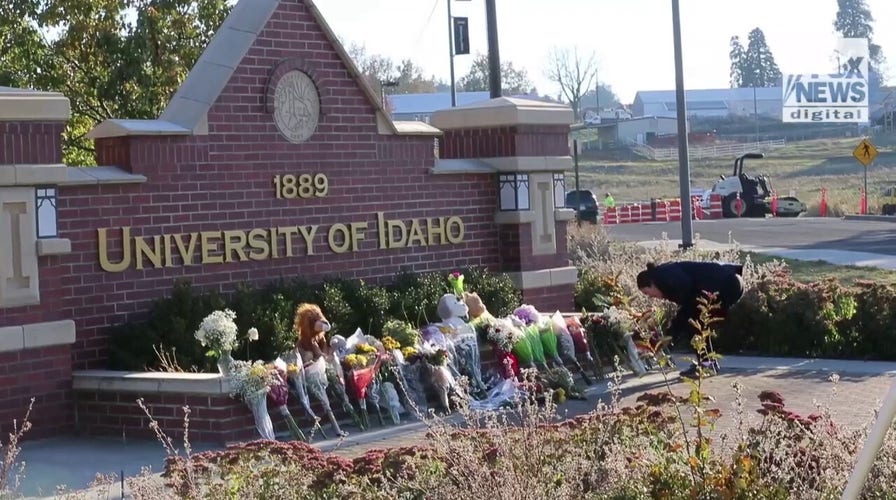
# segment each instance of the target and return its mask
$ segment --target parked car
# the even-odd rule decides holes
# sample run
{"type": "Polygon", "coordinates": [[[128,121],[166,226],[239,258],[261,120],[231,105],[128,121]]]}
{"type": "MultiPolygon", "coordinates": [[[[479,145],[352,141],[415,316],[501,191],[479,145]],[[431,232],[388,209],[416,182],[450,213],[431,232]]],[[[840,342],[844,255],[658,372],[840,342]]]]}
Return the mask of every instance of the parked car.
{"type": "Polygon", "coordinates": [[[593,192],[589,190],[573,190],[566,193],[565,208],[576,210],[578,220],[583,221],[591,222],[596,224],[599,213],[598,202],[597,198],[593,192]]]}

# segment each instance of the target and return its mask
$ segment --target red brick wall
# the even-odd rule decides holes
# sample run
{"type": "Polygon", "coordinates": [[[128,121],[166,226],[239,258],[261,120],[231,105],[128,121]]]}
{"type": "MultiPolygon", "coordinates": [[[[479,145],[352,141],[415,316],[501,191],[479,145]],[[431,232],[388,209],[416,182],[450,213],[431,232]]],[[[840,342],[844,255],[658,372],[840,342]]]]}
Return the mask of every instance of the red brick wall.
{"type": "Polygon", "coordinates": [[[554,311],[569,312],[575,310],[573,289],[572,285],[556,286],[523,290],[523,303],[537,305],[538,310],[546,314],[553,314],[554,311]]]}
{"type": "Polygon", "coordinates": [[[65,127],[65,123],[57,122],[0,122],[0,165],[21,164],[56,164],[61,163],[62,159],[61,135],[65,127]]]}
{"type": "Polygon", "coordinates": [[[446,132],[440,144],[441,157],[448,159],[461,158],[484,158],[526,156],[567,156],[571,153],[568,142],[569,126],[518,126],[508,127],[450,130],[446,132]]]}
{"type": "Polygon", "coordinates": [[[432,137],[379,136],[373,108],[301,2],[283,2],[209,112],[209,135],[189,137],[138,137],[97,140],[98,157],[148,177],[146,184],[62,187],[58,205],[60,237],[72,240],[72,254],[62,257],[57,265],[42,265],[41,276],[60,276],[57,288],[41,288],[64,299],[44,302],[41,307],[4,309],[0,326],[73,317],[77,327],[77,341],[73,350],[75,369],[105,367],[106,327],[142,317],[152,301],[170,292],[175,278],[188,277],[197,285],[229,291],[240,281],[268,282],[277,278],[298,276],[313,280],[337,274],[345,278],[387,278],[404,268],[419,272],[477,265],[498,269],[497,228],[493,219],[497,197],[495,177],[487,174],[435,175],[428,173],[434,162],[432,137]],[[310,256],[184,267],[176,255],[176,267],[107,273],[99,265],[97,228],[111,228],[110,256],[117,261],[120,251],[119,226],[131,226],[133,236],[307,225],[321,225],[310,256]],[[270,70],[284,59],[295,59],[321,81],[321,123],[309,142],[294,145],[282,138],[264,104],[270,70]],[[464,244],[379,250],[375,227],[378,210],[393,220],[461,215],[465,225],[464,244]],[[276,199],[272,179],[277,174],[325,173],[329,179],[329,196],[321,199],[276,199]],[[335,254],[329,250],[325,231],[334,223],[369,222],[367,237],[357,253],[335,254]],[[295,41],[297,30],[306,30],[299,43],[295,41]]]}
{"type": "MultiPolygon", "coordinates": [[[[155,433],[149,428],[149,419],[136,401],[142,397],[153,418],[158,422],[163,432],[173,439],[176,446],[183,441],[184,406],[190,406],[189,438],[194,442],[225,442],[258,439],[251,412],[245,404],[226,395],[212,396],[181,394],[158,394],[142,395],[125,392],[78,392],[74,395],[78,421],[78,431],[88,435],[125,436],[129,439],[156,439],[155,433]]],[[[276,430],[285,425],[280,416],[272,413],[271,417],[276,430]]],[[[292,409],[293,417],[299,416],[292,409]]]]}
{"type": "Polygon", "coordinates": [[[509,272],[530,271],[560,267],[565,267],[569,265],[567,245],[567,223],[556,223],[556,239],[557,253],[553,254],[537,255],[533,254],[532,232],[533,224],[527,224],[517,225],[513,224],[501,225],[499,229],[502,244],[500,251],[502,270],[509,272]]]}
{"type": "Polygon", "coordinates": [[[71,353],[70,346],[54,346],[13,352],[0,353],[0,433],[5,444],[8,433],[12,431],[14,419],[20,427],[31,398],[36,398],[30,418],[33,427],[27,434],[28,439],[53,435],[71,429],[72,422],[71,405],[71,353]]]}

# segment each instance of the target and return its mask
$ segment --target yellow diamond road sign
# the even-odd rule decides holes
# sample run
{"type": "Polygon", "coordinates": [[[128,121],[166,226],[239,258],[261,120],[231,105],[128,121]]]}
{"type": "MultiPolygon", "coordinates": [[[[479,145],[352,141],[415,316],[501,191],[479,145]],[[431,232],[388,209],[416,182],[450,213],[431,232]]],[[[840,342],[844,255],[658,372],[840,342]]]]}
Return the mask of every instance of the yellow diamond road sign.
{"type": "Polygon", "coordinates": [[[878,154],[878,151],[872,143],[865,137],[860,143],[853,152],[853,156],[865,167],[868,167],[874,160],[878,154]]]}

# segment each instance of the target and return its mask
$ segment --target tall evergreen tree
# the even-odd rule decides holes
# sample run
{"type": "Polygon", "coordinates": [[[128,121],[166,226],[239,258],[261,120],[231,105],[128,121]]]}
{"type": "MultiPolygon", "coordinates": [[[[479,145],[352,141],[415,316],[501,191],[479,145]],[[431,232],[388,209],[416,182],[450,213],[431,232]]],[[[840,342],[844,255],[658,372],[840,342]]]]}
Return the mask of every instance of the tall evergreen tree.
{"type": "Polygon", "coordinates": [[[865,0],[837,0],[838,10],[833,24],[836,31],[844,38],[867,38],[869,42],[870,67],[872,72],[879,73],[885,60],[880,45],[873,43],[873,28],[871,24],[874,20],[865,0]]]}
{"type": "Polygon", "coordinates": [[[772,87],[780,84],[781,76],[781,72],[768,45],[764,34],[761,29],[757,27],[752,30],[748,36],[748,43],[745,55],[744,73],[747,85],[743,86],[768,87],[772,87]]]}
{"type": "Polygon", "coordinates": [[[730,84],[731,88],[743,87],[744,77],[742,70],[745,56],[745,50],[738,36],[732,36],[730,40],[730,49],[729,53],[730,63],[730,84]]]}
{"type": "Polygon", "coordinates": [[[731,38],[729,56],[731,60],[730,78],[732,87],[771,87],[780,85],[781,72],[768,45],[763,32],[760,28],[755,28],[748,34],[748,43],[745,49],[741,43],[739,37],[735,36],[731,38]]]}

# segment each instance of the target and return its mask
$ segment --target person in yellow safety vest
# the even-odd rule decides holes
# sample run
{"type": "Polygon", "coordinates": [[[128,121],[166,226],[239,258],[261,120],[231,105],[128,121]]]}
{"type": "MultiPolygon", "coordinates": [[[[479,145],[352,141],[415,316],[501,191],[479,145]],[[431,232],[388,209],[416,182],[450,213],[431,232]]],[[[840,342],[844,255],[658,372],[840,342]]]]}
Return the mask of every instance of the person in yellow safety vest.
{"type": "Polygon", "coordinates": [[[612,193],[607,192],[604,201],[605,208],[609,209],[611,208],[615,208],[615,201],[611,194],[612,193]]]}

